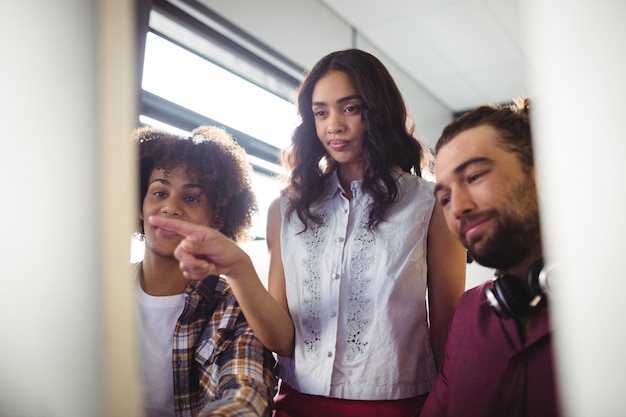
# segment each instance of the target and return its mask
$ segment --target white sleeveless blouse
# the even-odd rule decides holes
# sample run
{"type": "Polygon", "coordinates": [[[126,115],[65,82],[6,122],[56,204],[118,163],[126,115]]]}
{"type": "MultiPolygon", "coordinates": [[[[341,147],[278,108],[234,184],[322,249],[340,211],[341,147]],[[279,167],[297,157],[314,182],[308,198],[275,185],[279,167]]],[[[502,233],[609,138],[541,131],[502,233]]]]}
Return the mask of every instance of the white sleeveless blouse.
{"type": "Polygon", "coordinates": [[[429,335],[426,299],[427,279],[426,244],[428,228],[435,201],[432,184],[419,177],[402,173],[399,179],[400,198],[388,211],[386,219],[373,231],[367,230],[369,196],[361,192],[360,180],[350,184],[354,198],[350,201],[343,197],[337,177],[327,192],[311,210],[324,220],[321,226],[312,225],[305,233],[298,234],[304,227],[295,213],[288,220],[285,215],[287,200],[283,195],[281,202],[282,221],[281,244],[289,309],[296,331],[294,356],[279,358],[279,376],[299,392],[347,399],[370,400],[402,399],[422,394],[430,390],[436,371],[429,335]]]}

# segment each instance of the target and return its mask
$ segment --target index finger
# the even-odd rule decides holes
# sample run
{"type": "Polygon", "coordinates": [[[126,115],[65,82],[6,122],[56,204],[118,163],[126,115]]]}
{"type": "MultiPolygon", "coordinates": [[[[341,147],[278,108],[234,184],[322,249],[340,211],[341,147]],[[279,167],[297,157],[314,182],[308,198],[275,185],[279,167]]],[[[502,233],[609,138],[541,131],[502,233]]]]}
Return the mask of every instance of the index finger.
{"type": "Polygon", "coordinates": [[[187,222],[180,219],[152,215],[148,217],[148,221],[155,226],[181,235],[193,241],[202,241],[205,235],[199,229],[199,225],[187,222]]]}

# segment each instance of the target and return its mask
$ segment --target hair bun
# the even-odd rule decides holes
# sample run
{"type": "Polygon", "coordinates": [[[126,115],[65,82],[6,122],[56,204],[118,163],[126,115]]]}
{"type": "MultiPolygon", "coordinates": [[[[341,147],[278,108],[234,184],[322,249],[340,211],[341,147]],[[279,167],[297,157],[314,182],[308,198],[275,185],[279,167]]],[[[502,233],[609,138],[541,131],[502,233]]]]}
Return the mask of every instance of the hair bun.
{"type": "Polygon", "coordinates": [[[526,97],[519,97],[514,99],[513,103],[510,108],[515,113],[519,115],[523,115],[529,118],[530,110],[530,99],[526,97]]]}

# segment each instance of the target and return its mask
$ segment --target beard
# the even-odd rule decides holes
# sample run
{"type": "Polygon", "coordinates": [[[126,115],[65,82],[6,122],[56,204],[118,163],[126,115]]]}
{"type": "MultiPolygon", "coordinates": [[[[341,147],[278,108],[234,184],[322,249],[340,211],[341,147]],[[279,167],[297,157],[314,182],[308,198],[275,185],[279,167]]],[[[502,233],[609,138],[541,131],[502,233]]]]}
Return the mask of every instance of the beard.
{"type": "Polygon", "coordinates": [[[538,221],[533,224],[520,222],[510,218],[504,218],[500,217],[497,221],[493,233],[487,236],[480,241],[468,246],[468,250],[470,254],[476,262],[484,266],[501,270],[505,270],[515,265],[532,254],[536,250],[540,240],[539,225],[538,221]]]}
{"type": "Polygon", "coordinates": [[[533,254],[541,244],[540,224],[536,190],[533,180],[527,179],[511,189],[510,194],[503,200],[509,202],[508,206],[482,214],[494,219],[494,225],[491,232],[486,234],[483,238],[473,243],[468,242],[463,236],[461,240],[475,261],[484,266],[501,270],[506,270],[533,254]]]}

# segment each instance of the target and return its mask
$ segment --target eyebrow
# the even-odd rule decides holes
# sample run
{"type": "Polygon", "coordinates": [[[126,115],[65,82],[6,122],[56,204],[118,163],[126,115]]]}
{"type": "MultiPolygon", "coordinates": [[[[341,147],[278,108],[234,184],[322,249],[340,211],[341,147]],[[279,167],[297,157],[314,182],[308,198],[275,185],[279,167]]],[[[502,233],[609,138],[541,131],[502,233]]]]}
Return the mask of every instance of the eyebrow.
{"type": "MultiPolygon", "coordinates": [[[[489,158],[485,157],[474,157],[465,161],[456,167],[453,171],[455,175],[458,175],[464,171],[470,166],[474,164],[483,163],[488,162],[486,163],[490,163],[494,162],[489,158]]],[[[443,188],[445,187],[439,183],[437,183],[434,188],[433,193],[435,194],[443,188]]]]}
{"type": "MultiPolygon", "coordinates": [[[[170,186],[172,185],[170,181],[166,179],[160,178],[156,178],[149,183],[149,185],[154,183],[156,182],[160,183],[164,185],[170,186]]],[[[202,188],[199,184],[189,183],[183,185],[183,189],[197,189],[195,188],[202,190],[202,188]]]]}
{"type": "MultiPolygon", "coordinates": [[[[340,98],[336,100],[336,103],[341,104],[355,99],[362,100],[362,96],[355,94],[356,95],[352,95],[340,98]]],[[[326,105],[326,102],[320,101],[313,101],[312,103],[312,107],[315,106],[322,106],[326,105]]]]}

